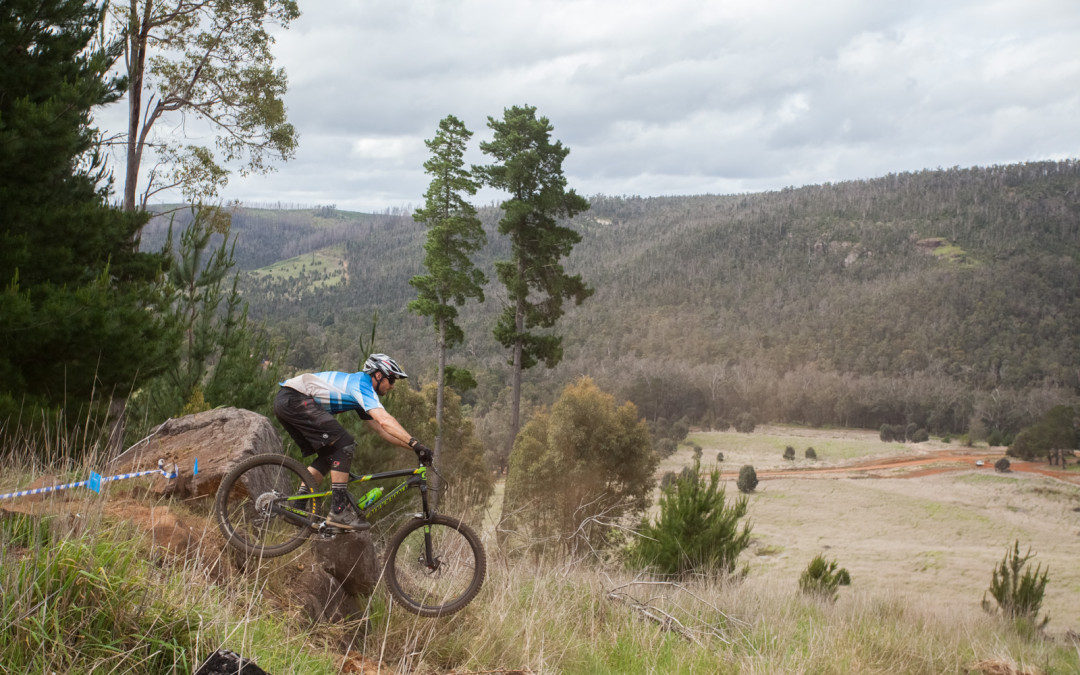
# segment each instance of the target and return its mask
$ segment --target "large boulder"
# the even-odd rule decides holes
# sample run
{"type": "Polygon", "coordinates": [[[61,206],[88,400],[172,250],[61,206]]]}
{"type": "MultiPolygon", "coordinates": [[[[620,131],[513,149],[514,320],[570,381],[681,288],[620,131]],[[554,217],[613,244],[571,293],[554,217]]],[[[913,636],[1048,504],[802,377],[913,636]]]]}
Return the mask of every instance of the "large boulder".
{"type": "Polygon", "coordinates": [[[296,576],[290,589],[290,594],[302,607],[312,624],[325,623],[339,623],[363,618],[364,612],[356,598],[345,590],[341,582],[319,566],[313,566],[303,570],[296,576]]]}
{"type": "Polygon", "coordinates": [[[151,491],[163,496],[192,497],[214,496],[222,479],[240,462],[253,455],[284,452],[282,442],[271,422],[264,416],[247,410],[229,407],[217,409],[169,420],[155,428],[146,438],[125,451],[109,463],[111,473],[129,473],[157,468],[159,459],[164,460],[166,470],[171,472],[175,464],[180,475],[171,481],[160,475],[152,481],[151,491]],[[198,463],[198,473],[194,474],[196,459],[198,463]]]}
{"type": "Polygon", "coordinates": [[[377,556],[369,530],[355,533],[342,533],[328,540],[315,538],[312,546],[315,557],[322,569],[339,581],[346,592],[359,596],[371,596],[379,580],[380,571],[377,556]]]}

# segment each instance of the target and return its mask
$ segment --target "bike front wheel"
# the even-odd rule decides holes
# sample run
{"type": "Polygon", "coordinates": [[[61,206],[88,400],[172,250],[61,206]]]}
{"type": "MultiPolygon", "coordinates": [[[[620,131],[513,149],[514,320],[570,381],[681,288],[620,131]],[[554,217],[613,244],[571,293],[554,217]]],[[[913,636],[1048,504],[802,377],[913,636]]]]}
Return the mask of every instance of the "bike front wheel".
{"type": "Polygon", "coordinates": [[[312,532],[312,525],[317,515],[317,499],[291,500],[287,498],[298,494],[302,485],[314,492],[318,487],[304,464],[286,455],[265,454],[251,457],[237,465],[222,481],[216,496],[214,510],[219,528],[230,545],[249,555],[264,557],[280,556],[299,547],[312,532]]]}
{"type": "Polygon", "coordinates": [[[486,560],[484,550],[478,536],[470,527],[451,517],[436,515],[429,520],[416,519],[408,523],[394,533],[389,543],[386,564],[386,581],[391,594],[406,610],[424,617],[440,617],[455,613],[465,607],[479,593],[486,574],[486,560]]]}

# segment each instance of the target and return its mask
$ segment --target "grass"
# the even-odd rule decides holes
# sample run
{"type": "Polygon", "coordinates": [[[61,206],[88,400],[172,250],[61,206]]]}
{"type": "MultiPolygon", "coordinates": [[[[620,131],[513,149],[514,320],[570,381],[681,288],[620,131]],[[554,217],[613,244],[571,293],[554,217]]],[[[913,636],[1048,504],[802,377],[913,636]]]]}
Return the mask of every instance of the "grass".
{"type": "Polygon", "coordinates": [[[310,278],[309,288],[323,288],[338,285],[345,282],[347,273],[345,266],[345,244],[339,244],[275,263],[270,266],[249,272],[257,278],[279,281],[291,278],[300,278],[305,275],[310,278]]]}
{"type": "Polygon", "coordinates": [[[223,644],[241,653],[259,653],[258,663],[269,672],[337,673],[333,654],[306,654],[307,636],[290,629],[284,617],[263,606],[257,580],[246,579],[226,588],[207,583],[197,564],[162,565],[147,551],[146,544],[123,527],[89,527],[81,534],[69,532],[47,517],[8,516],[0,540],[0,583],[5,591],[0,606],[0,673],[96,673],[192,673],[204,657],[223,644]]]}
{"type": "MultiPolygon", "coordinates": [[[[755,542],[745,555],[752,573],[737,585],[703,577],[677,583],[640,576],[614,562],[533,563],[504,555],[488,535],[489,572],[483,593],[458,615],[440,620],[420,619],[388,604],[384,589],[377,590],[364,621],[312,627],[299,612],[289,583],[298,565],[309,564],[301,552],[241,572],[234,570],[210,523],[201,543],[185,556],[164,555],[132,524],[105,512],[108,496],[82,491],[66,504],[83,515],[75,524],[67,515],[0,514],[0,673],[192,673],[202,658],[221,646],[246,655],[273,675],[338,673],[359,654],[388,674],[505,671],[544,673],[958,673],[983,660],[1051,674],[1080,671],[1078,646],[986,614],[978,607],[992,568],[1004,551],[993,539],[1022,533],[1021,545],[1038,535],[1033,524],[1075,502],[1078,492],[1067,486],[980,474],[961,474],[948,478],[901,480],[771,480],[750,500],[755,542]],[[797,592],[798,574],[822,547],[853,575],[833,604],[797,592]],[[1006,524],[985,515],[1011,505],[1031,513],[1006,524]],[[229,574],[207,574],[215,566],[233,569],[229,574]],[[973,551],[988,546],[988,557],[973,551]]],[[[96,463],[90,451],[83,463],[52,454],[49,467],[36,460],[0,460],[0,487],[20,489],[45,471],[75,477],[96,463]]],[[[1047,552],[1040,542],[1033,550],[1051,562],[1049,594],[1075,593],[1080,574],[1065,573],[1074,551],[1047,552]]],[[[780,454],[789,441],[781,434],[767,434],[735,452],[780,454]]],[[[191,522],[208,515],[196,506],[146,501],[146,506],[169,507],[191,522]]],[[[1065,614],[1056,635],[1072,623],[1067,608],[1076,598],[1054,596],[1050,614],[1065,614]]],[[[824,454],[832,447],[821,439],[793,436],[824,454]]],[[[837,438],[835,448],[854,447],[865,441],[837,438]]]]}
{"type": "MultiPolygon", "coordinates": [[[[725,470],[737,470],[739,464],[750,463],[757,467],[825,466],[887,454],[892,455],[915,454],[919,447],[900,443],[883,443],[874,433],[866,432],[847,437],[831,437],[820,435],[808,435],[805,430],[786,427],[768,427],[763,431],[747,434],[732,431],[722,432],[713,431],[691,433],[686,440],[703,448],[703,464],[716,457],[717,450],[723,452],[725,459],[723,463],[725,470]],[[796,450],[796,460],[784,460],[782,456],[787,445],[796,450]],[[807,460],[804,455],[807,447],[813,447],[817,456],[817,460],[807,460]]],[[[681,467],[686,461],[680,457],[675,460],[681,467]]]]}

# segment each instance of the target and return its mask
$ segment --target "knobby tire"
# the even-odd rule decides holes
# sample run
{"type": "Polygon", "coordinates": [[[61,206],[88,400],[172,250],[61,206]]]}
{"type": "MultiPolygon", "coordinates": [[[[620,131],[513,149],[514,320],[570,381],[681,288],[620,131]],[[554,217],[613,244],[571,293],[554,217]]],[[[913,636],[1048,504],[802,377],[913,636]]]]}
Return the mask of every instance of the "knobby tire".
{"type": "MultiPolygon", "coordinates": [[[[286,455],[263,454],[251,457],[238,464],[222,481],[215,499],[214,511],[219,528],[231,546],[249,555],[266,558],[279,556],[298,548],[314,532],[309,522],[301,523],[299,516],[285,517],[275,507],[275,496],[285,497],[296,494],[301,484],[306,484],[311,491],[316,491],[318,486],[304,464],[286,455]]],[[[306,509],[310,518],[317,515],[317,498],[305,502],[292,502],[294,508],[306,509]]]]}
{"type": "Polygon", "coordinates": [[[391,595],[408,611],[424,617],[438,617],[450,615],[464,608],[479,593],[486,574],[486,560],[484,550],[478,536],[470,527],[451,517],[435,514],[429,521],[414,519],[395,532],[388,545],[386,565],[386,582],[391,595]],[[430,527],[434,559],[438,560],[438,568],[433,571],[427,561],[424,532],[430,527]]]}

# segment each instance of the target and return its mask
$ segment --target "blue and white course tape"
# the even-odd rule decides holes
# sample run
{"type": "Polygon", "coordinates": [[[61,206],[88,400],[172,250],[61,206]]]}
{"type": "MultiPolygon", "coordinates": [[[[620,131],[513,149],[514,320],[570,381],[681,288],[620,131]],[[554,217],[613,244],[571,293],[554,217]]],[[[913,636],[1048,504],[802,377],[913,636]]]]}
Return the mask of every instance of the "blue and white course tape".
{"type": "Polygon", "coordinates": [[[99,493],[102,483],[113,481],[134,478],[154,474],[160,474],[167,479],[174,479],[180,474],[175,464],[171,473],[164,470],[164,459],[158,459],[158,469],[148,470],[104,477],[92,471],[89,479],[62,485],[38,488],[0,495],[0,500],[41,494],[78,487],[87,487],[99,493]]]}

